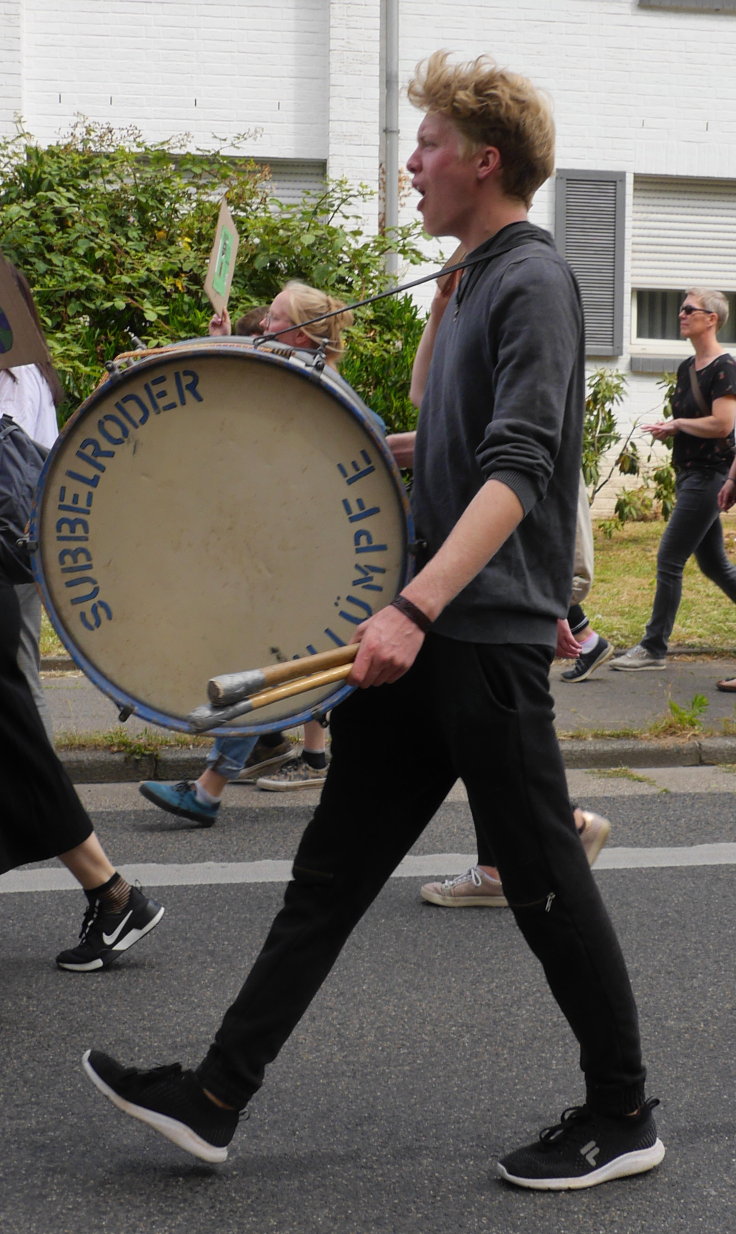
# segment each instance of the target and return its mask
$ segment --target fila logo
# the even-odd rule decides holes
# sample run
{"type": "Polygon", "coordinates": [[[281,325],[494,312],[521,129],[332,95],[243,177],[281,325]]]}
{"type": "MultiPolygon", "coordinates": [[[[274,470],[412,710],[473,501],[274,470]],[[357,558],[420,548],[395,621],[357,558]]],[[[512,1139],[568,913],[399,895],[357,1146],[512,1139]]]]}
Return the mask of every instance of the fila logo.
{"type": "Polygon", "coordinates": [[[580,1149],[580,1152],[591,1166],[595,1167],[600,1148],[594,1139],[592,1140],[580,1149]]]}

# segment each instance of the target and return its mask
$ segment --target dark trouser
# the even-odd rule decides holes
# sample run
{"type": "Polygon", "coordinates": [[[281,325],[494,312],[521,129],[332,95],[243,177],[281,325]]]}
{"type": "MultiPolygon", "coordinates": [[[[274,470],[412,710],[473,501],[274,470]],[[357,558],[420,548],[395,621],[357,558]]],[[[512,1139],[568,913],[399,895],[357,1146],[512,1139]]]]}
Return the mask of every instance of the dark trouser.
{"type": "Polygon", "coordinates": [[[198,1074],[202,1085],[228,1104],[242,1107],[261,1084],[266,1066],[275,1057],[325,979],[353,928],[439,807],[458,776],[465,782],[477,830],[489,836],[518,926],[543,965],[553,993],[579,1041],[590,1103],[613,1115],[637,1110],[645,1093],[635,1005],[619,946],[573,825],[547,681],[551,651],[538,647],[473,645],[430,635],[411,671],[393,685],[356,692],[332,713],[332,763],[318,808],[300,843],[284,904],[245,983],[222,1024],[198,1074]],[[367,779],[365,755],[378,731],[382,733],[382,759],[374,775],[367,779]]]}
{"type": "Polygon", "coordinates": [[[725,473],[702,470],[693,470],[678,474],[676,503],[660,542],[657,561],[657,584],[651,617],[641,644],[651,655],[661,658],[666,655],[669,640],[681,599],[683,569],[693,553],[703,574],[717,584],[732,601],[736,602],[736,568],[730,562],[725,551],[717,501],[717,496],[725,478],[725,473]]]}
{"type": "Polygon", "coordinates": [[[39,644],[41,628],[42,608],[40,596],[34,584],[16,584],[14,588],[19,605],[21,618],[20,640],[18,651],[18,664],[26,679],[28,686],[45,728],[49,740],[53,746],[53,733],[51,719],[40,677],[40,651],[39,644]]]}
{"type": "Polygon", "coordinates": [[[50,744],[17,658],[20,633],[20,612],[15,588],[0,581],[0,779],[3,795],[0,811],[0,873],[31,862],[44,860],[74,848],[88,838],[92,831],[91,823],[63,767],[50,744]]]}
{"type": "Polygon", "coordinates": [[[573,635],[577,636],[589,625],[589,621],[582,607],[578,604],[572,604],[569,609],[567,615],[567,620],[573,635]]]}

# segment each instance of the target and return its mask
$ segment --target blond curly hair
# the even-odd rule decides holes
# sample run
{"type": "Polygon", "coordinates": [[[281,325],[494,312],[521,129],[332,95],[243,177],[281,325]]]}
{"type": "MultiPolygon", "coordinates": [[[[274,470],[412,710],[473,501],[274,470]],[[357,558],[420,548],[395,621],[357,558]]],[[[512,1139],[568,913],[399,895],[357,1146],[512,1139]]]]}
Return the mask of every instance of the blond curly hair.
{"type": "Polygon", "coordinates": [[[442,115],[453,122],[462,137],[462,152],[468,157],[484,146],[495,146],[501,154],[501,181],[506,195],[519,199],[528,207],[537,188],[549,178],[554,168],[555,131],[550,100],[526,78],[499,67],[490,56],[484,55],[464,64],[450,64],[448,51],[437,51],[417,66],[414,77],[408,87],[408,99],[421,110],[442,115]]]}

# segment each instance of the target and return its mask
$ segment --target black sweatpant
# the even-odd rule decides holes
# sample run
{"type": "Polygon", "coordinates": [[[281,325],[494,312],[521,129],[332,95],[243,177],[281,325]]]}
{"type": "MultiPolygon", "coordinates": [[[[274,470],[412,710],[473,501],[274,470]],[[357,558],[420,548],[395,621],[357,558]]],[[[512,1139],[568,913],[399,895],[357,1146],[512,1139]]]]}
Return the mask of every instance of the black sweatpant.
{"type": "Polygon", "coordinates": [[[201,1083],[224,1102],[241,1108],[262,1083],[265,1067],[277,1054],[323,982],[353,928],[441,804],[458,776],[466,785],[476,828],[489,837],[518,926],[543,966],[552,991],[579,1042],[589,1103],[612,1115],[636,1111],[645,1096],[635,1005],[621,951],[573,825],[547,681],[551,651],[541,647],[474,645],[429,634],[413,668],[394,685],[354,692],[332,715],[332,760],[321,800],[299,846],[284,901],[261,952],[198,1071],[201,1083]],[[365,755],[378,731],[382,737],[382,759],[374,775],[367,780],[365,755]]]}

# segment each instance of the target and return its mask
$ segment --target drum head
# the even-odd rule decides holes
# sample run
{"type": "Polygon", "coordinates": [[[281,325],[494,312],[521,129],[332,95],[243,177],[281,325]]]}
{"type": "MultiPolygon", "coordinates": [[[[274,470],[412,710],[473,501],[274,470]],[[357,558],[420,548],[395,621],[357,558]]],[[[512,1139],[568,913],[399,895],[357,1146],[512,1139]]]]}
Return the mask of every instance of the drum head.
{"type": "MultiPolygon", "coordinates": [[[[356,625],[391,601],[408,577],[408,512],[401,478],[366,408],[346,383],[297,356],[243,342],[177,346],[140,362],[100,388],[75,414],[50,454],[43,473],[31,533],[39,546],[33,564],[52,622],[77,663],[112,700],[155,724],[188,732],[188,714],[207,701],[206,684],[213,676],[267,665],[353,642],[356,625]]],[[[339,683],[255,712],[212,732],[253,733],[297,723],[338,703],[350,689],[339,683]]]]}

